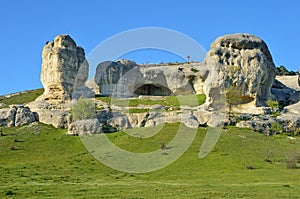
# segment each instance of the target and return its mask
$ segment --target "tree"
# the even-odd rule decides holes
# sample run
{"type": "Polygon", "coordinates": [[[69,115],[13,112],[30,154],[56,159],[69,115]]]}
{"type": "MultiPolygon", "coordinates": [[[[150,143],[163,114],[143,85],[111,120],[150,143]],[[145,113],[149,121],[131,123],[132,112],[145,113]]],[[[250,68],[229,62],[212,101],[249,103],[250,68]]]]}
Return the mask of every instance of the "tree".
{"type": "Polygon", "coordinates": [[[285,66],[281,65],[280,66],[276,68],[276,75],[280,76],[289,75],[297,75],[297,73],[293,71],[289,71],[285,66]]]}
{"type": "Polygon", "coordinates": [[[92,118],[96,116],[95,109],[95,105],[91,100],[86,98],[80,97],[76,103],[72,108],[71,111],[72,118],[74,121],[77,120],[88,119],[92,118]]]}
{"type": "Polygon", "coordinates": [[[189,64],[190,62],[190,58],[191,58],[188,54],[187,59],[189,64]]]}

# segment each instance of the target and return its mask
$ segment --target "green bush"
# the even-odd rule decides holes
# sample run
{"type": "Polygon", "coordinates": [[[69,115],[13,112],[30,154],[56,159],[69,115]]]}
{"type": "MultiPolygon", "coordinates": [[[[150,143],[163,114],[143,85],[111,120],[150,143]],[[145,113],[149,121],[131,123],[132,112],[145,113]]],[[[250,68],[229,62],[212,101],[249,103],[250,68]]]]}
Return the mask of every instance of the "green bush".
{"type": "Polygon", "coordinates": [[[279,108],[279,102],[276,100],[269,100],[265,103],[267,103],[267,105],[273,109],[279,108]]]}
{"type": "Polygon", "coordinates": [[[283,131],[282,127],[279,123],[275,122],[273,123],[271,123],[270,131],[274,134],[279,133],[281,133],[283,131]]]}
{"type": "Polygon", "coordinates": [[[75,120],[88,119],[92,118],[96,116],[95,109],[95,104],[91,100],[86,98],[80,97],[78,101],[77,101],[75,105],[74,104],[71,110],[72,119],[75,121],[75,120]]]}
{"type": "Polygon", "coordinates": [[[191,71],[195,73],[199,72],[199,70],[195,68],[191,68],[191,71]]]}

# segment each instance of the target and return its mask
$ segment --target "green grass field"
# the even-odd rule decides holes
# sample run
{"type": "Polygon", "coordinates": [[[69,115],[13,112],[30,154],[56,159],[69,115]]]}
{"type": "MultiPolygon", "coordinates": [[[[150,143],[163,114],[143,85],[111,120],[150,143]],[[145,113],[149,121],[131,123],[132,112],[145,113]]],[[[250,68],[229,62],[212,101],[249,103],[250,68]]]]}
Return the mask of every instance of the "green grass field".
{"type": "Polygon", "coordinates": [[[44,89],[35,89],[37,90],[32,90],[24,92],[25,93],[18,94],[14,96],[7,98],[3,96],[0,96],[0,102],[8,106],[5,107],[7,107],[12,104],[23,104],[34,101],[34,100],[44,92],[44,89]]]}
{"type": "MultiPolygon", "coordinates": [[[[287,169],[286,160],[294,158],[300,154],[300,142],[298,137],[294,142],[285,137],[267,137],[246,129],[229,128],[225,129],[213,151],[205,159],[199,159],[198,154],[200,146],[206,133],[206,128],[199,128],[195,140],[186,153],[179,159],[163,169],[148,173],[138,174],[132,174],[117,171],[105,166],[97,160],[86,150],[79,137],[65,135],[66,130],[58,129],[42,124],[33,124],[25,127],[3,128],[0,138],[0,198],[144,198],[299,198],[300,188],[300,169],[287,169]],[[246,169],[250,166],[254,169],[246,169]]],[[[137,152],[144,152],[159,149],[162,142],[166,143],[174,137],[179,124],[168,124],[155,136],[145,139],[141,139],[129,136],[122,132],[107,134],[110,140],[124,149],[137,152]]]]}
{"type": "Polygon", "coordinates": [[[161,99],[157,100],[145,99],[141,99],[135,98],[137,99],[122,100],[109,97],[97,97],[96,99],[100,100],[106,103],[112,104],[120,106],[124,106],[135,107],[139,105],[157,105],[157,104],[169,107],[172,107],[176,109],[180,107],[181,106],[197,106],[201,105],[205,103],[206,97],[204,94],[198,94],[196,95],[191,95],[173,96],[161,97],[161,99]]]}

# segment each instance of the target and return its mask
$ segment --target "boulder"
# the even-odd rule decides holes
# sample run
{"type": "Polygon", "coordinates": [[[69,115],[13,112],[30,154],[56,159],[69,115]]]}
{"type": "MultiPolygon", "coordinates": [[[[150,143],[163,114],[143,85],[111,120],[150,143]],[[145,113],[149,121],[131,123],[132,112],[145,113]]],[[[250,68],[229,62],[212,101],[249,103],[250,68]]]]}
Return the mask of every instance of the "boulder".
{"type": "Polygon", "coordinates": [[[53,104],[59,104],[71,98],[71,94],[78,88],[84,84],[87,79],[88,75],[88,64],[85,57],[84,49],[76,45],[73,39],[68,35],[59,35],[51,42],[47,42],[43,49],[42,56],[42,60],[41,81],[44,87],[44,94],[37,99],[40,100],[44,100],[49,102],[53,104]]]}
{"type": "Polygon", "coordinates": [[[272,59],[271,55],[265,42],[256,36],[248,34],[234,34],[232,35],[227,35],[217,38],[211,45],[211,47],[205,58],[205,63],[210,71],[205,81],[204,91],[207,97],[206,104],[210,107],[214,106],[215,99],[220,100],[221,98],[217,96],[225,92],[229,88],[233,88],[238,94],[238,98],[245,99],[253,99],[253,106],[261,106],[265,105],[265,101],[268,100],[274,99],[274,97],[271,93],[271,87],[273,84],[276,69],[272,59]]]}
{"type": "Polygon", "coordinates": [[[185,124],[187,127],[192,128],[198,128],[200,124],[199,123],[198,119],[191,113],[183,113],[185,114],[181,114],[181,122],[185,124]]]}
{"type": "Polygon", "coordinates": [[[25,107],[22,105],[10,105],[10,108],[6,108],[0,109],[0,126],[8,126],[6,127],[20,126],[27,125],[36,121],[38,121],[38,117],[36,113],[31,111],[30,108],[26,107],[25,107]]]}
{"type": "Polygon", "coordinates": [[[23,108],[18,108],[16,112],[15,121],[15,126],[20,126],[27,125],[36,121],[38,121],[38,118],[36,114],[30,111],[31,110],[27,107],[21,107],[23,108]]]}
{"type": "Polygon", "coordinates": [[[15,124],[15,117],[17,110],[16,108],[2,108],[4,109],[0,109],[0,126],[2,126],[13,127],[15,124]]]}
{"type": "Polygon", "coordinates": [[[288,132],[292,132],[299,128],[300,128],[300,102],[297,103],[289,106],[286,106],[282,111],[281,115],[277,117],[277,119],[282,125],[284,130],[288,132]]]}
{"type": "Polygon", "coordinates": [[[51,125],[55,127],[56,128],[63,128],[67,129],[71,122],[71,115],[69,111],[65,110],[57,110],[41,109],[37,109],[34,111],[36,111],[40,122],[42,123],[51,125]]]}
{"type": "Polygon", "coordinates": [[[247,121],[241,121],[238,123],[237,123],[236,127],[243,128],[249,128],[254,130],[265,135],[269,135],[272,133],[271,129],[272,123],[277,123],[278,121],[273,118],[272,118],[269,116],[254,116],[254,117],[247,121]]]}
{"type": "Polygon", "coordinates": [[[129,128],[133,128],[132,127],[129,120],[126,115],[123,114],[118,112],[113,112],[113,117],[106,121],[107,125],[111,128],[116,130],[114,131],[119,131],[124,130],[129,128]]]}
{"type": "Polygon", "coordinates": [[[103,133],[102,128],[98,120],[99,119],[86,119],[84,120],[78,120],[70,124],[70,125],[68,128],[68,134],[71,135],[85,135],[98,134],[103,133]]]}

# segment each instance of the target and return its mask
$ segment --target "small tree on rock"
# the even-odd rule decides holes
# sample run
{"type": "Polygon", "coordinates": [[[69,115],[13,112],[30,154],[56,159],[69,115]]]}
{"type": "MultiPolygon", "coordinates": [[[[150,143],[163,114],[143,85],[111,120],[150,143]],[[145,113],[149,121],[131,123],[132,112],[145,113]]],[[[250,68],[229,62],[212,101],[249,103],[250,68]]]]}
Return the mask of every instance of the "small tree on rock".
{"type": "Polygon", "coordinates": [[[78,101],[77,101],[75,105],[74,104],[71,110],[72,119],[75,121],[76,120],[88,119],[92,118],[96,116],[95,109],[95,105],[91,100],[86,98],[80,97],[78,101]]]}

